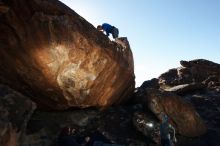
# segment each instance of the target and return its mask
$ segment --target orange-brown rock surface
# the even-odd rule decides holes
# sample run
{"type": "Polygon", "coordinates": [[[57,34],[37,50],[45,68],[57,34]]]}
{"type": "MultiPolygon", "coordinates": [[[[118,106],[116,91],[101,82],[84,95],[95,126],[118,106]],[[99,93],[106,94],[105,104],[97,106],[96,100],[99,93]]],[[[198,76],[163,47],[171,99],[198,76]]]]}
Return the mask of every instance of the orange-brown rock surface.
{"type": "Polygon", "coordinates": [[[204,134],[206,131],[206,127],[203,121],[192,105],[188,102],[184,101],[180,96],[173,94],[169,92],[163,92],[156,89],[147,89],[147,104],[150,110],[161,120],[162,120],[162,114],[160,113],[165,113],[169,116],[171,121],[177,129],[178,132],[182,135],[192,137],[198,136],[204,134]]]}
{"type": "Polygon", "coordinates": [[[70,107],[81,107],[96,106],[101,107],[119,103],[133,91],[134,87],[134,73],[132,53],[128,43],[126,48],[111,41],[103,33],[99,32],[90,24],[84,19],[66,6],[57,0],[3,0],[1,5],[8,9],[1,10],[0,17],[0,82],[4,83],[26,95],[30,96],[37,102],[39,106],[48,107],[55,109],[64,109],[70,107]]]}

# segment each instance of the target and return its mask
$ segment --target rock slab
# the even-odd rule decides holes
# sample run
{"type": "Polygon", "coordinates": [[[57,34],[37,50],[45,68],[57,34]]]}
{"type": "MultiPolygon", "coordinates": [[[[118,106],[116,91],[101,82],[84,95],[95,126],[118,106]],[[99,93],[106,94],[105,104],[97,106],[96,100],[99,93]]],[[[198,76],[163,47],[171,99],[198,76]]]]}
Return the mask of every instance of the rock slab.
{"type": "Polygon", "coordinates": [[[128,41],[125,47],[109,40],[109,38],[100,32],[83,18],[58,0],[7,0],[3,0],[1,4],[0,19],[0,29],[1,33],[0,40],[0,82],[6,84],[25,95],[31,97],[39,105],[37,107],[57,109],[66,109],[70,107],[88,107],[92,106],[101,107],[106,107],[113,104],[117,104],[126,99],[126,97],[132,93],[135,85],[134,78],[133,56],[128,41]]]}

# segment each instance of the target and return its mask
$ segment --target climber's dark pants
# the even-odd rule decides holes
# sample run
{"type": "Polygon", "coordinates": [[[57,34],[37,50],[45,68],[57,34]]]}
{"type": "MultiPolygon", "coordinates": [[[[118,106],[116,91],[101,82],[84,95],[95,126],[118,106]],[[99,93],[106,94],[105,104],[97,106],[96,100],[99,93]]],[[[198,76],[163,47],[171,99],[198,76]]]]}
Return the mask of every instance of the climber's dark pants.
{"type": "Polygon", "coordinates": [[[113,26],[112,33],[112,35],[114,39],[117,38],[118,38],[119,32],[118,28],[117,28],[113,26]]]}
{"type": "Polygon", "coordinates": [[[161,139],[161,146],[171,146],[171,143],[169,139],[161,139]]]}

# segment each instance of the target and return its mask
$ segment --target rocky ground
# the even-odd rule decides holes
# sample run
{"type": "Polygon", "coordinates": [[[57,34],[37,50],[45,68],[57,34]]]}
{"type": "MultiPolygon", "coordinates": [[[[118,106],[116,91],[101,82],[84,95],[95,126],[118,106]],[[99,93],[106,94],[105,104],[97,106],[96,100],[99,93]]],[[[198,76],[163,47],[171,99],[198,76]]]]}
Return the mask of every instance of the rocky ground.
{"type": "Polygon", "coordinates": [[[162,113],[168,114],[170,121],[177,131],[177,140],[176,146],[220,146],[220,64],[203,59],[198,59],[190,61],[180,61],[181,66],[170,70],[151,80],[144,81],[142,85],[135,89],[133,56],[127,38],[119,38],[118,42],[111,41],[102,33],[75,12],[57,0],[0,0],[0,97],[0,146],[57,146],[58,136],[64,127],[72,127],[76,129],[78,137],[82,138],[88,136],[93,140],[103,140],[107,145],[130,146],[159,146],[160,142],[158,129],[162,113]]]}
{"type": "MultiPolygon", "coordinates": [[[[219,125],[220,121],[220,94],[218,86],[210,86],[206,86],[204,82],[196,82],[204,84],[204,86],[199,86],[194,83],[188,83],[187,87],[185,83],[181,86],[177,85],[170,87],[168,92],[169,97],[165,94],[160,92],[163,90],[168,90],[168,84],[165,89],[160,88],[166,86],[159,83],[160,77],[157,79],[153,79],[144,83],[141,87],[137,88],[133,97],[127,102],[119,106],[113,106],[103,110],[97,109],[71,109],[63,112],[51,111],[41,111],[37,110],[33,115],[31,120],[29,122],[26,135],[26,139],[23,140],[22,146],[43,145],[41,146],[55,145],[57,137],[62,127],[70,125],[78,128],[78,134],[82,136],[97,134],[98,133],[102,135],[112,143],[125,145],[144,146],[160,145],[157,142],[158,134],[157,136],[159,121],[158,117],[154,114],[154,110],[150,109],[143,99],[153,96],[149,89],[158,90],[157,97],[164,96],[160,99],[166,98],[176,105],[172,98],[180,97],[185,102],[190,104],[204,123],[207,131],[204,133],[199,129],[196,130],[197,136],[189,134],[187,135],[187,130],[193,132],[192,129],[200,128],[198,124],[192,125],[192,123],[186,123],[183,125],[174,124],[177,128],[183,126],[192,126],[181,133],[181,129],[177,136],[178,141],[175,146],[218,146],[220,143],[220,129],[219,125]],[[138,120],[143,120],[147,123],[153,123],[154,125],[153,129],[145,125],[138,122],[138,120]]],[[[187,115],[185,112],[191,113],[191,111],[178,112],[179,115],[171,114],[170,115],[174,120],[180,118],[180,120],[188,120],[181,117],[181,115],[187,115]]],[[[183,110],[180,105],[174,110],[179,111],[183,110]]],[[[163,107],[162,109],[169,114],[169,108],[168,110],[163,107]]],[[[162,101],[167,103],[167,100],[162,100],[162,101]]],[[[216,80],[215,84],[217,84],[216,80]]]]}
{"type": "MultiPolygon", "coordinates": [[[[101,111],[96,109],[74,110],[71,110],[63,112],[49,112],[37,111],[33,114],[32,118],[29,122],[26,135],[24,140],[21,146],[51,146],[56,145],[56,141],[61,128],[70,125],[78,128],[78,134],[82,136],[91,135],[96,132],[100,133],[108,139],[113,143],[138,146],[139,145],[157,145],[154,141],[151,130],[147,131],[148,136],[144,136],[138,129],[134,120],[139,119],[135,115],[136,113],[144,115],[153,123],[157,123],[158,121],[153,114],[148,111],[149,110],[144,109],[142,105],[138,104],[136,105],[131,105],[115,107],[112,107],[106,110],[101,111]]],[[[207,128],[207,132],[201,136],[190,138],[191,137],[182,136],[178,134],[177,137],[178,141],[176,145],[179,146],[218,146],[220,142],[220,129],[219,125],[220,119],[220,110],[219,108],[220,102],[219,98],[220,94],[212,91],[198,91],[194,93],[186,95],[183,98],[192,103],[205,122],[207,128]]],[[[142,125],[139,125],[142,131],[148,128],[142,125]]]]}

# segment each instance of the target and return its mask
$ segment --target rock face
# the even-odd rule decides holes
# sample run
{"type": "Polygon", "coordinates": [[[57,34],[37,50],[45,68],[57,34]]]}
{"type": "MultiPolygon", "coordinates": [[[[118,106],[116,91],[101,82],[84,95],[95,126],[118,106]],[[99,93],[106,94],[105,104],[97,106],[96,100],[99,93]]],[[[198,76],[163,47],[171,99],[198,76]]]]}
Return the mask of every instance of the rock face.
{"type": "Polygon", "coordinates": [[[151,118],[153,117],[149,115],[145,115],[147,114],[145,113],[136,112],[135,114],[134,112],[133,121],[134,125],[138,131],[142,132],[145,136],[149,138],[156,143],[158,143],[159,145],[160,141],[159,128],[160,124],[153,118],[151,118]]]}
{"type": "MultiPolygon", "coordinates": [[[[160,87],[164,89],[172,87],[178,85],[184,84],[188,84],[194,82],[200,83],[204,81],[209,78],[214,76],[215,78],[214,82],[218,82],[219,84],[220,78],[220,64],[215,63],[204,59],[195,59],[197,60],[187,61],[180,61],[180,63],[182,66],[176,69],[170,69],[168,72],[164,73],[159,77],[159,81],[160,87]]],[[[213,81],[211,80],[210,80],[208,81],[213,81]]]]}
{"type": "Polygon", "coordinates": [[[134,91],[134,72],[132,52],[131,52],[128,41],[125,47],[111,41],[103,33],[99,32],[88,22],[66,6],[57,0],[50,0],[46,1],[42,0],[3,0],[1,4],[0,19],[0,29],[1,33],[0,40],[0,82],[4,83],[26,95],[32,97],[33,100],[37,102],[40,107],[44,107],[56,109],[65,109],[71,107],[83,107],[96,106],[101,107],[119,103],[134,91]],[[2,7],[9,8],[7,10],[2,7]]]}
{"type": "Polygon", "coordinates": [[[204,134],[206,131],[206,127],[204,123],[191,104],[183,100],[181,97],[171,93],[167,92],[160,92],[159,90],[153,89],[148,89],[147,92],[147,104],[149,108],[158,118],[158,119],[162,120],[161,113],[166,113],[169,117],[171,121],[176,128],[178,132],[182,135],[191,137],[195,137],[204,134]]]}
{"type": "MultiPolygon", "coordinates": [[[[220,91],[220,64],[215,63],[204,59],[198,59],[190,61],[180,61],[181,67],[172,69],[160,75],[159,79],[153,79],[145,82],[139,87],[135,91],[135,97],[133,101],[137,103],[141,104],[145,103],[146,108],[150,108],[159,120],[161,118],[159,113],[164,112],[171,117],[171,122],[177,129],[181,131],[179,136],[177,136],[178,141],[177,144],[179,146],[205,146],[207,145],[218,146],[220,142],[219,138],[220,134],[220,129],[218,125],[220,118],[220,107],[219,95],[220,91]],[[185,136],[195,137],[193,138],[189,138],[185,136]]],[[[142,129],[142,133],[146,135],[143,130],[142,129]]]]}
{"type": "Polygon", "coordinates": [[[27,123],[36,107],[36,105],[28,99],[28,98],[17,92],[16,92],[8,87],[0,84],[0,145],[3,146],[14,146],[18,145],[18,144],[21,139],[21,137],[24,133],[25,132],[27,123]]]}

